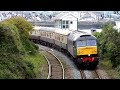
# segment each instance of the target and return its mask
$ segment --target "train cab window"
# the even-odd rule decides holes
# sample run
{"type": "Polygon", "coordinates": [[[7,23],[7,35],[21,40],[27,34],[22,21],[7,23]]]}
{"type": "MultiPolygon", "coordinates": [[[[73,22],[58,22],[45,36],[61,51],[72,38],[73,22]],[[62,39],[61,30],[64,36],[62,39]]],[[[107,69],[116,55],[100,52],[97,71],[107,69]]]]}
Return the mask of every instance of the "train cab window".
{"type": "Polygon", "coordinates": [[[73,24],[73,21],[71,21],[70,24],[73,24]]]}
{"type": "Polygon", "coordinates": [[[76,45],[77,43],[77,47],[87,46],[86,45],[86,41],[84,40],[82,41],[77,41],[76,45]]]}
{"type": "Polygon", "coordinates": [[[96,46],[96,40],[87,40],[87,46],[96,46]]]}

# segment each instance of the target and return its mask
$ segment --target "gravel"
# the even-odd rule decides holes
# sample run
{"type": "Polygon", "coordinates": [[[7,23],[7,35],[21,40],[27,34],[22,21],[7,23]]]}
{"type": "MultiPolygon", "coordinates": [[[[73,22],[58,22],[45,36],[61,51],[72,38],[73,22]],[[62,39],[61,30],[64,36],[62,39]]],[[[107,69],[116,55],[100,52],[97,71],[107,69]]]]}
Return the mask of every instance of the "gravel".
{"type": "Polygon", "coordinates": [[[99,75],[100,75],[102,79],[111,79],[105,71],[105,70],[98,69],[97,71],[99,75]]]}

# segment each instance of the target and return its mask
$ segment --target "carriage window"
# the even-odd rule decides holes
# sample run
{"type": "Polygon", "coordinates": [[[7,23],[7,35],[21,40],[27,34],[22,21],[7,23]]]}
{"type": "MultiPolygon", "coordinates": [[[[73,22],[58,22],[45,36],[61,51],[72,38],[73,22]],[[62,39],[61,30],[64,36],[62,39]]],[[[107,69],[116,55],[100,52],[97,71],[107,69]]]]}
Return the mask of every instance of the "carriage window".
{"type": "Polygon", "coordinates": [[[61,37],[61,41],[63,41],[64,40],[62,35],[61,37]]]}
{"type": "Polygon", "coordinates": [[[49,37],[49,33],[47,33],[47,37],[49,37]]]}
{"type": "Polygon", "coordinates": [[[50,39],[52,35],[51,34],[53,33],[50,33],[50,39]]]}
{"type": "Polygon", "coordinates": [[[35,33],[36,35],[36,30],[35,33]]]}
{"type": "Polygon", "coordinates": [[[46,32],[44,32],[43,31],[42,36],[46,36],[46,32]]]}
{"type": "Polygon", "coordinates": [[[59,34],[56,34],[55,39],[59,41],[60,41],[60,37],[59,34]]]}
{"type": "Polygon", "coordinates": [[[96,46],[96,40],[87,40],[87,46],[96,46]]]}

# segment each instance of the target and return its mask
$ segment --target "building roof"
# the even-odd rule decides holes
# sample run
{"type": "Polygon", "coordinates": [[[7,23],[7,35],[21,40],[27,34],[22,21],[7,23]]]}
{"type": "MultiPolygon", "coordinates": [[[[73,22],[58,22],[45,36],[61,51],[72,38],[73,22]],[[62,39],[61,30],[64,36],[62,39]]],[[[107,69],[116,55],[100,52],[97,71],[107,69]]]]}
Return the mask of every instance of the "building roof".
{"type": "Polygon", "coordinates": [[[68,13],[62,12],[64,13],[61,13],[57,15],[54,17],[53,16],[53,20],[60,20],[64,18],[64,17],[68,15],[72,15],[73,17],[78,18],[70,12],[69,13],[67,12],[68,13]]]}

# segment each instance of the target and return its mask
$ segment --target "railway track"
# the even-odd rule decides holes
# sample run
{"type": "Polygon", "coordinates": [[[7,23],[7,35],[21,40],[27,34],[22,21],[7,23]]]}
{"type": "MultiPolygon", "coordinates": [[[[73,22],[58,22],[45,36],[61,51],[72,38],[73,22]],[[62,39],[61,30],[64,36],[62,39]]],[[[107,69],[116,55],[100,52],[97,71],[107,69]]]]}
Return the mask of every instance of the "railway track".
{"type": "Polygon", "coordinates": [[[48,71],[48,75],[47,79],[64,79],[65,77],[64,72],[64,68],[62,62],[49,50],[50,51],[44,50],[46,51],[43,50],[42,52],[44,56],[48,63],[49,68],[48,71]]]}
{"type": "MultiPolygon", "coordinates": [[[[44,56],[48,63],[49,69],[49,73],[47,79],[64,79],[65,78],[64,73],[64,68],[60,60],[52,53],[53,49],[49,48],[51,49],[45,48],[43,49],[42,47],[41,51],[42,51],[44,56]],[[57,63],[61,66],[58,67],[57,64],[54,66],[52,63],[54,62],[51,62],[51,58],[49,57],[53,57],[57,59],[55,59],[55,62],[58,61],[57,63]],[[56,69],[60,68],[59,69],[59,70],[56,71],[58,72],[54,71],[54,69],[56,66],[57,68],[56,69]],[[52,72],[56,72],[58,74],[54,75],[56,74],[52,72]],[[61,67],[62,69],[61,71],[60,69],[61,67]],[[51,56],[48,55],[49,53],[50,55],[51,56]],[[45,54],[46,53],[48,54],[45,54]]],[[[95,70],[79,70],[80,72],[81,79],[102,79],[98,73],[97,72],[99,71],[95,70]],[[91,75],[89,78],[86,72],[86,71],[90,73],[91,75]]]]}
{"type": "Polygon", "coordinates": [[[81,79],[86,79],[86,76],[83,70],[80,70],[81,79]]]}
{"type": "Polygon", "coordinates": [[[93,77],[87,77],[87,76],[84,70],[80,70],[81,79],[102,79],[99,74],[98,74],[96,70],[92,71],[88,71],[91,72],[92,76],[93,77]]]}

